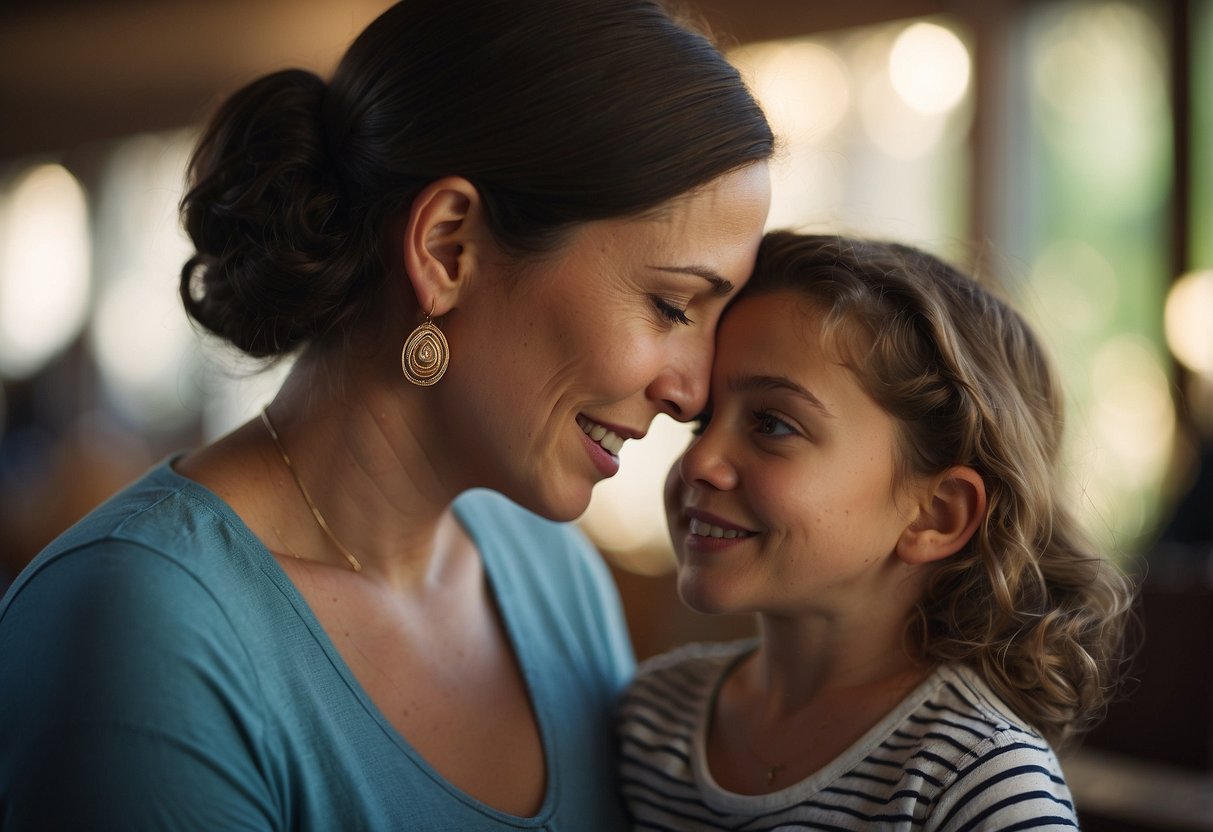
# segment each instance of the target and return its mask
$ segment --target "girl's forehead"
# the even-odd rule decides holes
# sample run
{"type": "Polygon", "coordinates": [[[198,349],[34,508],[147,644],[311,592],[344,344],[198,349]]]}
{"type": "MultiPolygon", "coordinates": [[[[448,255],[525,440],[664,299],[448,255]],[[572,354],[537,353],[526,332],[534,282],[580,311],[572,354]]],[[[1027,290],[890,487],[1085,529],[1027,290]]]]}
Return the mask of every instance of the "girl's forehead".
{"type": "Polygon", "coordinates": [[[827,318],[818,304],[802,293],[791,289],[781,289],[740,298],[727,309],[720,327],[720,347],[763,349],[769,348],[772,342],[785,342],[788,348],[807,348],[819,349],[823,344],[822,338],[827,318]]]}

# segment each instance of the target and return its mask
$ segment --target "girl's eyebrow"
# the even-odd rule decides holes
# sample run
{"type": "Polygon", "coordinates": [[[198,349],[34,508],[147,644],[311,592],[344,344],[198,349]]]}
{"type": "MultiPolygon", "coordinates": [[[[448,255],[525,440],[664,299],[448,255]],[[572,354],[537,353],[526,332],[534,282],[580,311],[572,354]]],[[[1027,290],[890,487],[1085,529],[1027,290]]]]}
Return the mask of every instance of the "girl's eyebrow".
{"type": "Polygon", "coordinates": [[[829,410],[821,400],[806,388],[785,376],[747,375],[730,378],[728,384],[728,388],[732,393],[766,392],[777,390],[783,390],[803,399],[811,406],[827,418],[835,418],[834,414],[829,410]]]}
{"type": "Polygon", "coordinates": [[[649,268],[665,272],[691,274],[702,278],[712,284],[714,294],[718,296],[726,296],[733,292],[735,287],[733,283],[708,267],[695,265],[677,266],[668,266],[650,265],[649,268]]]}

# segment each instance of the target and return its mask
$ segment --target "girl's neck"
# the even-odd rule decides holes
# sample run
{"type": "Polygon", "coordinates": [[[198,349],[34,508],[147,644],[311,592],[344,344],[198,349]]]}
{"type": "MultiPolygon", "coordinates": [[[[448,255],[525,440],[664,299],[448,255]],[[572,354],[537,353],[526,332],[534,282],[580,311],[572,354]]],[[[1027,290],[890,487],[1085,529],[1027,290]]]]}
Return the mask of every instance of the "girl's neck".
{"type": "Polygon", "coordinates": [[[844,624],[836,619],[816,618],[790,618],[767,615],[760,616],[761,646],[745,666],[748,685],[764,702],[764,711],[769,720],[776,720],[782,715],[794,712],[835,691],[848,692],[883,686],[902,687],[906,679],[919,680],[925,675],[925,668],[908,654],[904,640],[904,617],[900,615],[881,615],[877,614],[844,624]]]}
{"type": "Polygon", "coordinates": [[[882,720],[926,677],[930,669],[913,663],[897,644],[884,644],[882,649],[858,639],[833,642],[825,629],[806,635],[802,627],[794,638],[782,628],[764,620],[762,645],[724,680],[716,700],[708,736],[709,767],[718,783],[727,790],[745,794],[762,794],[784,789],[824,768],[882,720]]]}

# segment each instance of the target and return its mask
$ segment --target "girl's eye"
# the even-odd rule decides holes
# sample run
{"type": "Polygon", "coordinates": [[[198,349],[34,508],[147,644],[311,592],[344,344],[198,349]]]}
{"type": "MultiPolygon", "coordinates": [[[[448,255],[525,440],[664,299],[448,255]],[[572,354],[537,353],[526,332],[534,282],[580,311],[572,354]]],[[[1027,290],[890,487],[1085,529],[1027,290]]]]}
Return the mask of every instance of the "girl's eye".
{"type": "Polygon", "coordinates": [[[693,321],[686,315],[684,310],[662,298],[654,296],[652,300],[658,312],[670,322],[685,325],[693,324],[693,321]]]}
{"type": "Polygon", "coordinates": [[[692,419],[692,435],[697,436],[702,435],[706,429],[710,421],[711,415],[710,409],[706,409],[692,419]]]}
{"type": "Polygon", "coordinates": [[[790,424],[767,411],[756,411],[753,413],[756,431],[760,434],[768,436],[779,436],[796,435],[796,431],[790,424]]]}

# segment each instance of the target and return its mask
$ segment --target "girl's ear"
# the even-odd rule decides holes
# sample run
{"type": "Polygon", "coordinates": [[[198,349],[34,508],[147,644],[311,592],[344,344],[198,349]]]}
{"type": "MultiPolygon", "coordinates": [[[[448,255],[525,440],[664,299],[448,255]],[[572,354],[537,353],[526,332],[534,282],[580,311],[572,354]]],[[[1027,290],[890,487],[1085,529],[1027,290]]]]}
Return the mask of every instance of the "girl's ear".
{"type": "Polygon", "coordinates": [[[445,177],[429,184],[418,193],[411,206],[402,241],[404,265],[421,313],[438,317],[452,310],[474,271],[476,259],[483,255],[480,243],[484,233],[482,203],[478,192],[471,182],[460,177],[445,177]]]}
{"type": "Polygon", "coordinates": [[[914,520],[902,533],[895,550],[899,559],[908,564],[917,565],[936,561],[954,554],[967,544],[985,517],[987,501],[984,481],[975,470],[967,466],[953,466],[932,479],[914,520]]]}

